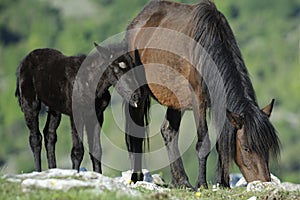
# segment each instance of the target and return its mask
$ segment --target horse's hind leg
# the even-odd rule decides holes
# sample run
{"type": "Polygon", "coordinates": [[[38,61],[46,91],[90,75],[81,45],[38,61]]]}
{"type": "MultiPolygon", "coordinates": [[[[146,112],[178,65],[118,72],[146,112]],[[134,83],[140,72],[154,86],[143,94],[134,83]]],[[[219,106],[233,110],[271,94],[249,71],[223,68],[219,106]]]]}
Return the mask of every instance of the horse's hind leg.
{"type": "Polygon", "coordinates": [[[39,124],[38,120],[40,108],[40,102],[39,100],[29,101],[25,99],[23,99],[22,104],[22,109],[24,113],[26,124],[30,131],[29,141],[31,149],[33,153],[35,165],[35,170],[40,172],[41,170],[41,156],[42,140],[42,136],[39,130],[39,124]]]}
{"type": "Polygon", "coordinates": [[[73,145],[71,153],[72,167],[72,168],[77,170],[78,171],[79,171],[80,165],[83,159],[84,152],[83,141],[83,122],[84,121],[80,120],[75,124],[73,117],[70,117],[71,121],[72,135],[72,141],[73,145]]]}
{"type": "Polygon", "coordinates": [[[168,108],[167,111],[165,119],[161,128],[161,133],[165,142],[165,144],[167,151],[170,163],[170,167],[172,176],[172,184],[176,187],[185,187],[192,188],[192,187],[188,180],[188,176],[186,174],[180,154],[178,146],[179,128],[181,120],[181,116],[182,116],[180,111],[171,109],[172,108],[168,108]]]}
{"type": "Polygon", "coordinates": [[[56,168],[55,146],[57,139],[56,129],[57,129],[60,123],[61,117],[61,113],[49,110],[48,113],[47,117],[47,121],[45,127],[43,131],[44,135],[44,140],[47,153],[48,166],[49,170],[51,168],[56,168]]]}

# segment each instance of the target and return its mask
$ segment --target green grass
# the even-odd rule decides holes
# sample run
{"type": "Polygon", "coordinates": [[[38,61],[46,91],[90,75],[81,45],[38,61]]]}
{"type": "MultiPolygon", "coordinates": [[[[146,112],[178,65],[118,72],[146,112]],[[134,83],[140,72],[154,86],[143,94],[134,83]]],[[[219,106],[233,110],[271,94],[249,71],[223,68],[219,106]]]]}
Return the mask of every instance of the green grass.
{"type": "Polygon", "coordinates": [[[98,192],[94,190],[86,188],[78,189],[72,189],[66,192],[64,191],[54,191],[46,189],[33,189],[29,192],[22,192],[21,185],[20,183],[15,183],[9,182],[3,179],[0,179],[0,200],[9,200],[13,199],[24,200],[36,200],[34,199],[43,200],[54,200],[72,200],[79,199],[90,200],[88,199],[94,200],[98,199],[105,200],[111,200],[116,199],[129,200],[133,199],[134,200],[145,199],[149,200],[152,199],[156,200],[171,199],[189,199],[193,200],[204,199],[248,199],[253,196],[255,196],[259,199],[300,199],[300,191],[296,192],[271,191],[259,192],[247,192],[245,188],[224,189],[220,189],[214,192],[211,185],[208,189],[200,189],[199,192],[193,192],[188,190],[180,189],[172,189],[168,192],[155,192],[142,188],[136,188],[142,195],[137,197],[133,196],[128,196],[118,191],[108,191],[98,192]]]}
{"type": "Polygon", "coordinates": [[[20,183],[14,183],[10,182],[0,179],[0,200],[9,200],[13,199],[24,200],[54,200],[52,199],[59,200],[73,200],[77,199],[92,200],[98,199],[105,200],[119,199],[130,200],[141,199],[130,196],[127,196],[119,192],[106,191],[102,192],[98,192],[92,189],[87,188],[77,189],[71,189],[67,191],[56,191],[45,189],[33,189],[29,192],[22,192],[21,185],[20,183]]]}

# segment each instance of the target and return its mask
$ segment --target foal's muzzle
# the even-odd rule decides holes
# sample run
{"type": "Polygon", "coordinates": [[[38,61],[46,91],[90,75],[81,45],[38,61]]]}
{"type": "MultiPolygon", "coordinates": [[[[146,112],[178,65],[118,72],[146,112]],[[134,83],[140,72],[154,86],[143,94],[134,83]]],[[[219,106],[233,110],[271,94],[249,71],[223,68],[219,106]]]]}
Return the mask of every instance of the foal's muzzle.
{"type": "Polygon", "coordinates": [[[136,90],[131,96],[130,101],[129,99],[129,104],[134,107],[137,108],[141,98],[141,94],[139,90],[136,90]]]}

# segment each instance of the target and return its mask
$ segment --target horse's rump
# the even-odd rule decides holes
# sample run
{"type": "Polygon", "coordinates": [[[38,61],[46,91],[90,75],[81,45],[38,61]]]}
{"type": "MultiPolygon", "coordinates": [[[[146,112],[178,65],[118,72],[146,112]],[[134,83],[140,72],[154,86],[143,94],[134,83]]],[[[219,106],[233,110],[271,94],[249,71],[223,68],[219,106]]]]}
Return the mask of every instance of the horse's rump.
{"type": "Polygon", "coordinates": [[[17,71],[17,84],[16,95],[21,105],[22,101],[21,97],[33,102],[38,98],[41,101],[46,105],[53,108],[55,110],[59,110],[66,114],[71,114],[71,100],[73,83],[77,72],[81,64],[85,58],[85,56],[73,57],[64,56],[61,52],[54,49],[46,48],[44,49],[37,49],[29,53],[21,62],[17,71]]]}

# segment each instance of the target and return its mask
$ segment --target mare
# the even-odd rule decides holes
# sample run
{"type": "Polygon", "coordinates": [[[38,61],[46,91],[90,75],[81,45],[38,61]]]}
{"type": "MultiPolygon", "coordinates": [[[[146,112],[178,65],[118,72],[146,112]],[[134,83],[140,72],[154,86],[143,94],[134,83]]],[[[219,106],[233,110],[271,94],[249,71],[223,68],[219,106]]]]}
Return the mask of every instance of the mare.
{"type": "Polygon", "coordinates": [[[66,56],[59,51],[51,48],[36,49],[30,52],[21,62],[17,70],[17,84],[15,93],[25,117],[26,124],[30,131],[29,141],[31,149],[33,153],[35,166],[35,171],[41,171],[41,158],[42,136],[39,130],[39,113],[41,109],[41,103],[47,106],[48,110],[47,120],[43,131],[45,147],[47,152],[48,168],[56,168],[55,146],[57,139],[56,130],[61,122],[61,113],[70,116],[72,132],[72,140],[73,144],[71,154],[72,168],[78,170],[82,161],[84,153],[83,140],[83,129],[86,128],[90,156],[94,171],[102,174],[101,163],[101,157],[102,153],[100,139],[100,132],[103,122],[103,112],[108,105],[111,97],[108,89],[112,85],[118,85],[117,91],[135,108],[141,95],[136,81],[129,78],[123,78],[121,83],[118,82],[122,75],[126,74],[133,66],[133,62],[129,54],[125,53],[123,43],[112,45],[108,47],[103,47],[95,44],[97,51],[87,56],[83,55],[77,56],[66,56]],[[85,78],[79,79],[77,75],[81,69],[85,78]],[[91,87],[92,82],[96,83],[94,90],[87,92],[91,87]],[[74,109],[78,110],[77,106],[82,106],[79,113],[74,113],[74,109]],[[77,103],[80,99],[81,103],[77,103]]]}
{"type": "MultiPolygon", "coordinates": [[[[139,75],[145,77],[145,83],[149,87],[148,94],[155,98],[159,103],[167,107],[165,119],[161,127],[161,131],[166,147],[170,165],[173,185],[177,187],[192,187],[185,172],[178,147],[178,134],[182,115],[187,110],[192,109],[197,127],[197,141],[196,146],[199,168],[196,187],[207,187],[206,172],[207,158],[212,147],[210,134],[208,135],[207,112],[210,108],[211,118],[217,139],[216,148],[218,153],[217,183],[229,188],[229,175],[230,161],[234,160],[248,182],[256,180],[270,181],[269,156],[276,158],[280,152],[280,143],[275,129],[269,120],[274,101],[263,109],[259,109],[254,89],[247,70],[233,33],[224,15],[216,8],[215,4],[207,0],[201,0],[198,4],[190,5],[166,1],[152,1],[148,4],[144,8],[130,24],[127,29],[126,39],[129,50],[136,49],[134,57],[135,66],[143,65],[145,74],[139,75]]],[[[130,132],[127,137],[128,148],[132,155],[133,170],[132,181],[137,181],[141,179],[141,164],[142,158],[140,154],[144,133],[135,133],[134,124],[140,124],[143,107],[128,109],[134,123],[129,123],[126,131],[130,132]]]]}

